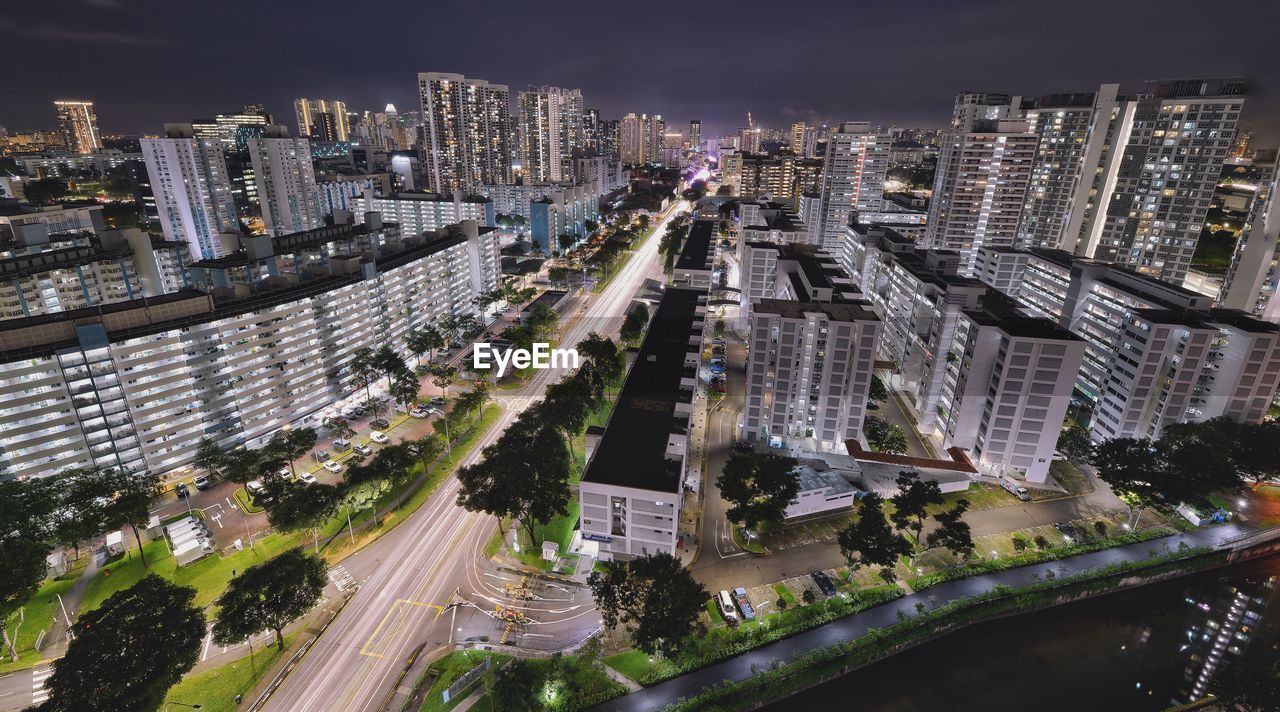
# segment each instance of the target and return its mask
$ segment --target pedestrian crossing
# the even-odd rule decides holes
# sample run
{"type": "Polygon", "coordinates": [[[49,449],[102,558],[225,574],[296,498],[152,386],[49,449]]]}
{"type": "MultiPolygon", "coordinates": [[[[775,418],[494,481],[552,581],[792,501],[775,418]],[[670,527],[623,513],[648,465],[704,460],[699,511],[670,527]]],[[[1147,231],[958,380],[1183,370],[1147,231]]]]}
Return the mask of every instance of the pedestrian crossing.
{"type": "Polygon", "coordinates": [[[342,592],[346,592],[355,588],[357,584],[352,575],[342,565],[338,565],[331,568],[328,573],[329,578],[334,585],[342,592]]]}
{"type": "Polygon", "coordinates": [[[53,671],[52,666],[33,668],[33,680],[32,705],[39,705],[45,702],[49,698],[49,693],[45,686],[48,678],[52,675],[53,671]]]}

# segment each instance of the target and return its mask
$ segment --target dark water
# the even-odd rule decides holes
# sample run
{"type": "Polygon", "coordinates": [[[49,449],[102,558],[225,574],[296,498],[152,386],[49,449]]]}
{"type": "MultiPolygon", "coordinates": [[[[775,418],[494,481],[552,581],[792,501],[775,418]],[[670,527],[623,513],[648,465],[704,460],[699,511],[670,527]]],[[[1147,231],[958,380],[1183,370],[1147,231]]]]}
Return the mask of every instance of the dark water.
{"type": "Polygon", "coordinates": [[[1272,557],[1094,599],[973,626],[865,668],[765,708],[771,712],[829,709],[834,701],[843,709],[886,711],[1033,710],[1162,710],[1213,690],[1213,672],[1245,655],[1275,660],[1280,653],[1280,557],[1272,557]]]}

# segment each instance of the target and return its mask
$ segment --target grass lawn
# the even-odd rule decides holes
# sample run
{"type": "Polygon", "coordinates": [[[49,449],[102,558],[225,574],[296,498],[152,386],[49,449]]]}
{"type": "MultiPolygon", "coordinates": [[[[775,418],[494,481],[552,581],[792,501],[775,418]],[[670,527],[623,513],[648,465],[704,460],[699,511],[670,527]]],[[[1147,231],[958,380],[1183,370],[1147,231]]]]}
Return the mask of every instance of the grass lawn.
{"type": "Polygon", "coordinates": [[[744,550],[752,553],[759,554],[765,553],[765,548],[763,544],[761,536],[747,536],[744,529],[736,525],[733,530],[734,543],[744,550]]]}
{"type": "Polygon", "coordinates": [[[478,679],[470,685],[447,704],[443,702],[442,693],[460,677],[483,662],[487,658],[493,658],[491,665],[497,666],[509,659],[508,655],[481,651],[454,651],[429,666],[429,670],[437,675],[419,710],[423,712],[442,712],[453,708],[477,685],[482,684],[482,680],[478,679]]]}
{"type": "Polygon", "coordinates": [[[649,656],[640,650],[628,650],[628,651],[603,658],[603,662],[610,667],[636,682],[640,682],[643,676],[652,669],[660,669],[674,666],[671,661],[661,658],[652,662],[649,656]]]}
{"type": "MultiPolygon", "coordinates": [[[[268,671],[281,655],[281,650],[273,642],[268,648],[255,648],[252,658],[246,657],[216,668],[187,676],[170,690],[166,696],[166,703],[180,704],[199,704],[203,712],[230,712],[236,709],[235,694],[245,695],[252,689],[262,675],[268,671]]],[[[286,650],[296,636],[286,636],[286,650]]]]}
{"type": "Polygon", "coordinates": [[[33,667],[44,657],[34,648],[35,642],[41,630],[48,631],[55,614],[61,616],[57,594],[65,594],[79,576],[80,568],[61,577],[45,581],[23,608],[21,624],[19,615],[16,611],[7,621],[7,629],[12,637],[16,627],[17,634],[14,643],[19,656],[17,662],[11,662],[6,649],[0,648],[0,673],[33,667]]]}
{"type": "Polygon", "coordinates": [[[968,489],[961,492],[947,493],[943,495],[945,501],[942,506],[931,506],[928,511],[933,514],[953,506],[956,500],[963,498],[970,502],[970,510],[979,510],[1011,505],[1019,503],[1018,499],[1001,488],[991,485],[974,482],[968,489]]]}
{"type": "Polygon", "coordinates": [[[780,599],[786,601],[788,607],[794,606],[796,602],[794,594],[783,584],[779,583],[774,585],[774,590],[778,595],[780,599]]]}
{"type": "Polygon", "coordinates": [[[1050,465],[1050,475],[1071,494],[1085,494],[1093,492],[1095,487],[1084,474],[1073,464],[1065,460],[1054,460],[1050,465]]]}
{"type": "Polygon", "coordinates": [[[725,620],[716,603],[714,600],[708,600],[705,604],[706,609],[713,625],[725,625],[725,620]]]}
{"type": "Polygon", "coordinates": [[[242,486],[235,490],[233,497],[239,507],[246,512],[255,514],[264,511],[263,507],[257,505],[254,501],[248,494],[245,488],[242,486]]]}

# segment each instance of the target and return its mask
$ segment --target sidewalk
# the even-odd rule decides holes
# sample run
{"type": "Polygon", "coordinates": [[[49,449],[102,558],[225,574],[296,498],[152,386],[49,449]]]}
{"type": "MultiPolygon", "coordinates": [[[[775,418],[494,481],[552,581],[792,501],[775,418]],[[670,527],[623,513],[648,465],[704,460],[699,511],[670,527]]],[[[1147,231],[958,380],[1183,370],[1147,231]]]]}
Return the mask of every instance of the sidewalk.
{"type": "Polygon", "coordinates": [[[596,709],[641,711],[661,708],[681,698],[693,697],[707,687],[725,680],[740,681],[756,675],[755,670],[768,666],[775,660],[785,664],[810,651],[827,647],[839,641],[859,638],[872,628],[886,628],[899,622],[899,614],[914,615],[918,603],[931,609],[956,600],[987,592],[999,585],[1018,587],[1028,585],[1046,577],[1046,573],[1060,577],[1091,570],[1115,563],[1147,560],[1151,550],[1177,549],[1184,542],[1188,547],[1219,546],[1239,536],[1255,532],[1255,528],[1233,523],[1154,541],[1138,543],[1055,561],[943,583],[884,605],[842,619],[611,701],[596,709]]]}

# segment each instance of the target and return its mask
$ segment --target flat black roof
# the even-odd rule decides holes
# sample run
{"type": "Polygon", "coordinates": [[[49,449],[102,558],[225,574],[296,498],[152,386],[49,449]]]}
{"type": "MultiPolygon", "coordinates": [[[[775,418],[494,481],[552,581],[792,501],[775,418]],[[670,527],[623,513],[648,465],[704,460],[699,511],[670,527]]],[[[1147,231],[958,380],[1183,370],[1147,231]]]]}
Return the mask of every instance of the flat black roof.
{"type": "Polygon", "coordinates": [[[691,225],[688,236],[682,248],[675,265],[675,269],[707,269],[707,259],[713,237],[716,220],[695,220],[691,225]]]}
{"type": "Polygon", "coordinates": [[[665,457],[669,435],[677,430],[675,410],[685,371],[684,362],[700,299],[706,295],[705,290],[669,287],[661,300],[636,358],[629,371],[604,433],[583,476],[584,481],[677,494],[680,490],[681,468],[665,457]]]}

